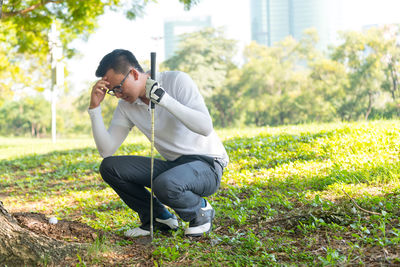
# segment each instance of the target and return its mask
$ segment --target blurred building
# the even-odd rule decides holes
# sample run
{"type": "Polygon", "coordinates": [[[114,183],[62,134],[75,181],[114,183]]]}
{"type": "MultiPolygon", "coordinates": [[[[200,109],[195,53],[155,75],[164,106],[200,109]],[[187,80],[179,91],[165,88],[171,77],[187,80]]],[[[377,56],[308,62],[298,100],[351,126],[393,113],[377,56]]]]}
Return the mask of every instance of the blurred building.
{"type": "Polygon", "coordinates": [[[197,31],[203,28],[212,26],[211,20],[211,16],[205,16],[201,17],[197,17],[174,19],[169,19],[164,22],[164,37],[165,59],[170,58],[178,48],[179,43],[181,34],[197,31]]]}
{"type": "Polygon", "coordinates": [[[342,23],[341,11],[343,0],[251,0],[250,4],[251,16],[251,30],[252,40],[264,45],[271,46],[275,43],[282,40],[289,35],[298,40],[302,37],[304,30],[311,28],[315,28],[320,38],[319,47],[324,48],[335,40],[337,30],[341,29],[342,23]]]}

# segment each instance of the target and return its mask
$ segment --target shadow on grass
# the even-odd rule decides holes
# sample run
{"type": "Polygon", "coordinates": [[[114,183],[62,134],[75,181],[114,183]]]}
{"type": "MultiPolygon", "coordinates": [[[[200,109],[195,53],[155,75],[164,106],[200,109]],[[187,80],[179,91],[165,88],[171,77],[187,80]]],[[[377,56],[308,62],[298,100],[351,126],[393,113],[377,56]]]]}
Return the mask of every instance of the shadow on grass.
{"type": "MultiPolygon", "coordinates": [[[[31,155],[11,160],[4,160],[0,162],[0,172],[2,176],[0,182],[0,190],[7,195],[36,195],[41,196],[62,195],[70,191],[104,190],[107,186],[98,174],[98,168],[102,159],[95,148],[85,148],[53,152],[41,155],[31,155]]],[[[274,135],[261,134],[250,138],[234,138],[224,142],[233,165],[239,166],[239,171],[244,169],[251,172],[261,169],[267,169],[294,162],[323,161],[331,158],[335,148],[330,147],[330,140],[339,138],[344,134],[349,134],[352,130],[346,127],[327,132],[324,131],[310,134],[306,133],[295,135],[284,134],[274,135]]],[[[392,173],[398,176],[400,166],[399,162],[380,166],[367,167],[351,170],[342,169],[336,165],[328,171],[327,175],[320,175],[309,177],[291,177],[273,180],[253,181],[254,185],[248,186],[294,193],[307,190],[318,191],[323,190],[335,183],[359,183],[380,180],[392,173]]],[[[149,148],[145,144],[128,144],[122,146],[118,151],[118,155],[136,154],[149,148]]],[[[237,170],[232,170],[235,177],[237,170]]]]}
{"type": "MultiPolygon", "coordinates": [[[[70,150],[56,151],[45,154],[25,156],[11,160],[2,160],[0,163],[0,172],[2,176],[0,180],[0,190],[3,194],[10,195],[24,195],[29,194],[44,195],[58,195],[63,193],[63,191],[68,189],[76,191],[81,191],[97,189],[103,189],[107,186],[102,180],[98,172],[98,169],[102,160],[95,148],[83,148],[70,150]]],[[[133,154],[146,148],[146,145],[136,144],[128,144],[121,146],[117,153],[120,154],[133,154]]]]}
{"type": "MultiPolygon", "coordinates": [[[[0,162],[0,171],[3,175],[0,185],[0,189],[8,194],[23,195],[27,193],[42,194],[61,194],[64,189],[80,191],[91,189],[103,189],[105,185],[97,171],[102,160],[95,148],[78,149],[66,150],[37,155],[30,155],[10,160],[4,160],[0,162]]],[[[315,134],[289,135],[261,135],[250,138],[236,138],[226,141],[225,145],[232,161],[240,164],[241,168],[250,170],[264,168],[269,168],[293,161],[322,160],[330,156],[325,148],[321,147],[320,142],[314,142],[318,139],[330,138],[343,129],[330,132],[322,132],[315,134]]],[[[136,154],[149,148],[146,144],[135,143],[122,145],[117,152],[120,155],[136,154]]]]}

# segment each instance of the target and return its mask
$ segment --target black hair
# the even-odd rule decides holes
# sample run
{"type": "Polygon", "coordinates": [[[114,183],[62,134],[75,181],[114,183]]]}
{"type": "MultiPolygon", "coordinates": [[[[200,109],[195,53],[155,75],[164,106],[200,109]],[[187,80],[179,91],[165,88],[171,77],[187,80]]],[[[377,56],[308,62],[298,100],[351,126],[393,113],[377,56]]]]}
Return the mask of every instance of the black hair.
{"type": "Polygon", "coordinates": [[[95,74],[97,78],[98,77],[103,77],[109,69],[113,69],[116,73],[120,73],[125,74],[128,72],[131,67],[133,67],[140,72],[144,73],[144,72],[133,53],[127,50],[121,49],[116,49],[104,56],[100,62],[95,74]]]}

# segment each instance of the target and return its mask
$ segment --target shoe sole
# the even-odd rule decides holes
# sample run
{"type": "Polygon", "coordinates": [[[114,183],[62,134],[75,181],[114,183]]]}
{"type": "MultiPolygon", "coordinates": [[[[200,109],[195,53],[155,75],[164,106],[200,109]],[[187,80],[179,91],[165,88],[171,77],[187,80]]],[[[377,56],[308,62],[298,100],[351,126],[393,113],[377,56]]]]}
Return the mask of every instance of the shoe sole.
{"type": "MultiPolygon", "coordinates": [[[[158,231],[162,232],[175,231],[179,229],[179,225],[177,228],[171,228],[167,225],[163,224],[164,223],[155,222],[153,225],[153,231],[158,231]]],[[[148,228],[144,229],[145,230],[150,231],[150,229],[146,229],[148,228]]]]}
{"type": "Polygon", "coordinates": [[[162,222],[165,221],[157,218],[155,220],[155,224],[159,225],[158,226],[158,228],[165,230],[175,230],[179,228],[179,224],[178,220],[176,220],[177,224],[176,227],[174,224],[172,228],[169,224],[162,222]]]}
{"type": "Polygon", "coordinates": [[[208,234],[212,231],[213,225],[213,220],[215,216],[215,211],[213,208],[212,213],[212,219],[211,221],[209,230],[206,231],[206,232],[191,234],[185,234],[185,236],[192,237],[200,237],[206,234],[208,234]]]}

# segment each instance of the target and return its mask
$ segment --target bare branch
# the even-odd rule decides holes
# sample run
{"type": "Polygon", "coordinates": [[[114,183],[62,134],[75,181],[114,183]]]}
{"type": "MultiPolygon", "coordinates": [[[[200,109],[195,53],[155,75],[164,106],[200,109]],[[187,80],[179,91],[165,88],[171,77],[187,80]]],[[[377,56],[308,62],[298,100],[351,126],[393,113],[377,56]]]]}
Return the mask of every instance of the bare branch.
{"type": "MultiPolygon", "coordinates": [[[[36,9],[46,5],[49,3],[59,3],[63,1],[57,0],[47,0],[45,1],[40,1],[40,3],[36,4],[33,5],[24,9],[19,10],[11,12],[3,12],[3,17],[0,16],[0,18],[7,18],[16,16],[20,15],[24,15],[36,9]]],[[[3,1],[4,0],[1,0],[1,4],[3,1]]]]}
{"type": "Polygon", "coordinates": [[[359,206],[354,199],[347,194],[347,192],[346,192],[342,189],[341,189],[353,203],[357,208],[367,213],[377,215],[382,215],[382,214],[375,212],[367,210],[359,206]]]}

